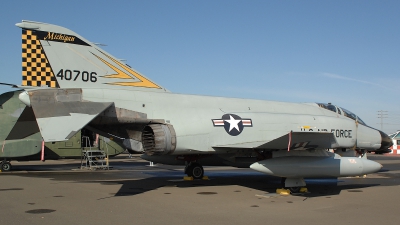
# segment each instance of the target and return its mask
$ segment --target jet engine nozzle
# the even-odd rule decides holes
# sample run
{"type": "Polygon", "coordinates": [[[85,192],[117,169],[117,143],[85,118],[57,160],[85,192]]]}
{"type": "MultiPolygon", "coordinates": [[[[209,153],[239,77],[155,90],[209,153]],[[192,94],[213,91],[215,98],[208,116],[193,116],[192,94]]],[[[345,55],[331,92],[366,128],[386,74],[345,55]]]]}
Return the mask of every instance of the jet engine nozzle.
{"type": "Polygon", "coordinates": [[[166,124],[149,124],[143,129],[142,134],[142,140],[141,140],[144,152],[150,155],[159,155],[170,154],[175,150],[176,146],[176,134],[174,129],[172,125],[166,124]]]}

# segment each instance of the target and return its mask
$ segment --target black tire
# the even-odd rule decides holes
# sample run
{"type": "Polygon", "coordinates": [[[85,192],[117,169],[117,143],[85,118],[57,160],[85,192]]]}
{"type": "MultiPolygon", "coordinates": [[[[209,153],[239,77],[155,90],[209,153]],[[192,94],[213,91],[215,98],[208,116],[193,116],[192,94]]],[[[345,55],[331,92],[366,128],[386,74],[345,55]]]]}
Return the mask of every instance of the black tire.
{"type": "Polygon", "coordinates": [[[196,163],[190,163],[186,169],[186,174],[189,176],[194,178],[195,179],[202,179],[204,175],[204,170],[202,166],[200,164],[196,163]]]}
{"type": "Polygon", "coordinates": [[[189,176],[191,176],[189,173],[191,164],[186,164],[188,165],[185,165],[184,173],[189,176]]]}
{"type": "Polygon", "coordinates": [[[3,162],[1,165],[2,172],[3,171],[7,171],[5,172],[10,171],[11,171],[12,167],[11,163],[9,162],[3,162]]]}
{"type": "Polygon", "coordinates": [[[289,187],[290,192],[293,193],[299,193],[301,188],[302,187],[289,187]]]}

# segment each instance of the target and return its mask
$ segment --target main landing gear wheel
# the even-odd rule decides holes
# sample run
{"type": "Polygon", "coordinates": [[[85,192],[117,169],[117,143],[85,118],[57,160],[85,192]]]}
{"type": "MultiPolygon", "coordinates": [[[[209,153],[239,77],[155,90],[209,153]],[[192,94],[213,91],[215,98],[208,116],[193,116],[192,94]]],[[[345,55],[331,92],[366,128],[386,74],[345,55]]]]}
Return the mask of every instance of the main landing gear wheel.
{"type": "Polygon", "coordinates": [[[12,167],[10,162],[6,161],[8,162],[2,162],[1,165],[1,170],[4,171],[11,171],[12,167]]]}
{"type": "Polygon", "coordinates": [[[185,170],[185,172],[189,177],[193,177],[193,179],[202,179],[204,175],[204,170],[202,166],[200,164],[196,163],[190,163],[185,170]]]}

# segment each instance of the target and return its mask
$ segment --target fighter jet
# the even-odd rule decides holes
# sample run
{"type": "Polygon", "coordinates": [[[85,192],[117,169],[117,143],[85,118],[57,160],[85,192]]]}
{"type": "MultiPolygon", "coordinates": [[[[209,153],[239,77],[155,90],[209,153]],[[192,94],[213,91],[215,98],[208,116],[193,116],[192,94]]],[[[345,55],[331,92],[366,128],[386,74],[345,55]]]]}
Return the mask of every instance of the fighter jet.
{"type": "Polygon", "coordinates": [[[127,148],[143,153],[142,158],[153,162],[174,165],[185,165],[185,173],[195,179],[201,179],[204,175],[203,165],[223,165],[250,168],[271,175],[285,178],[285,187],[295,190],[306,185],[303,177],[333,177],[362,175],[376,172],[381,169],[381,165],[365,158],[343,157],[326,151],[326,149],[352,149],[366,151],[372,149],[386,149],[391,146],[391,141],[385,133],[368,126],[357,116],[348,110],[328,103],[293,103],[232,98],[177,94],[169,91],[78,34],[63,27],[39,22],[23,21],[15,25],[22,28],[22,87],[26,90],[18,97],[33,111],[42,136],[45,141],[60,141],[67,140],[83,127],[105,136],[110,136],[121,139],[127,148]]]}
{"type": "Polygon", "coordinates": [[[8,171],[12,170],[11,160],[16,161],[52,160],[65,159],[75,159],[83,157],[83,150],[104,150],[108,156],[115,156],[125,151],[125,148],[109,139],[103,138],[87,130],[79,131],[67,141],[57,142],[46,142],[42,144],[42,139],[32,109],[28,107],[19,100],[19,94],[23,91],[13,91],[4,93],[0,95],[0,142],[1,146],[0,159],[0,170],[4,171],[8,171]]]}

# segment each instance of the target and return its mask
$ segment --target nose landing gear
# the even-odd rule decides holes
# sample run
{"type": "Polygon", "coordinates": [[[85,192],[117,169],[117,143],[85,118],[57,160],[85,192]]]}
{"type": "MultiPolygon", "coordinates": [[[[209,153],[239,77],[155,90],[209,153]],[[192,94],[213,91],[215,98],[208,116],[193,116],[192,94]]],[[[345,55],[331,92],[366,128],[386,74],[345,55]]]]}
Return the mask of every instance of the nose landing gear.
{"type": "Polygon", "coordinates": [[[281,180],[281,182],[282,188],[276,190],[278,191],[275,191],[279,194],[285,195],[301,193],[304,193],[308,192],[307,188],[305,187],[306,185],[303,178],[286,178],[284,176],[281,180]]]}

